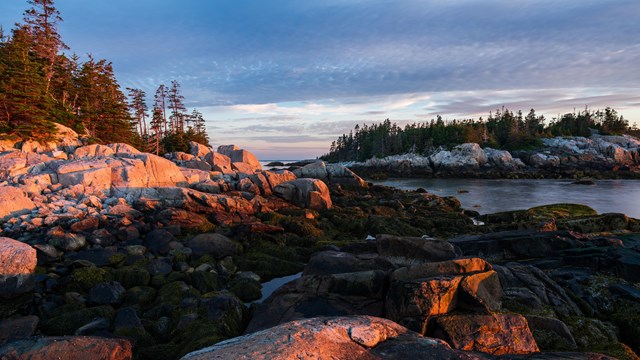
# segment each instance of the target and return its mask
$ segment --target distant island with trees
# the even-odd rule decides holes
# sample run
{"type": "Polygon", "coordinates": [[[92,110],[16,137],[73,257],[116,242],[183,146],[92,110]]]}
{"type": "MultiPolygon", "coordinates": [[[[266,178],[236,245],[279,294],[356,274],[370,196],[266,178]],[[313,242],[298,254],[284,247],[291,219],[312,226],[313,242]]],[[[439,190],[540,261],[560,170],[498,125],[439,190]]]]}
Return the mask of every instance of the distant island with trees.
{"type": "Polygon", "coordinates": [[[533,108],[524,116],[521,110],[515,113],[507,109],[498,109],[486,118],[444,121],[440,115],[428,122],[417,122],[401,127],[387,119],[379,123],[358,125],[348,134],[344,134],[332,142],[329,152],[320,158],[330,162],[362,161],[375,157],[380,158],[393,155],[411,153],[427,155],[441,147],[449,147],[465,143],[477,143],[485,147],[508,150],[530,149],[541,146],[541,139],[556,136],[582,136],[587,137],[594,131],[604,134],[631,134],[638,136],[640,132],[637,128],[629,126],[629,122],[614,109],[608,107],[604,110],[592,111],[588,109],[578,112],[567,113],[551,120],[547,125],[544,115],[537,115],[533,108]]]}
{"type": "Polygon", "coordinates": [[[123,142],[156,154],[174,151],[186,151],[188,142],[193,141],[208,144],[204,118],[198,110],[187,112],[179,83],[174,80],[170,86],[160,85],[155,94],[154,103],[149,117],[145,91],[127,87],[128,99],[123,92],[115,77],[112,63],[104,59],[96,59],[89,53],[84,63],[76,53],[69,55],[63,52],[69,49],[56,29],[62,19],[52,0],[29,0],[30,7],[24,14],[24,23],[17,23],[8,35],[0,27],[0,132],[9,137],[45,141],[51,138],[55,132],[54,122],[70,127],[80,133],[88,134],[92,142],[101,143],[123,142]]]}

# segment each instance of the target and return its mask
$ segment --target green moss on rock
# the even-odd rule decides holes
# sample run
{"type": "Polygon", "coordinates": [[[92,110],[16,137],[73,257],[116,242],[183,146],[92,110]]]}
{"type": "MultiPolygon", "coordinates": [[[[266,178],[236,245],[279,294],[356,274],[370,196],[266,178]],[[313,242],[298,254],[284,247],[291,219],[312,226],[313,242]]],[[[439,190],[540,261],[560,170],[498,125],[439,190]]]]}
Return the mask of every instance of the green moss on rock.
{"type": "Polygon", "coordinates": [[[79,268],[73,271],[72,276],[72,281],[71,285],[72,289],[76,289],[85,291],[89,290],[98,284],[104,282],[112,281],[113,279],[112,275],[104,268],[90,267],[84,268],[79,268]]]}

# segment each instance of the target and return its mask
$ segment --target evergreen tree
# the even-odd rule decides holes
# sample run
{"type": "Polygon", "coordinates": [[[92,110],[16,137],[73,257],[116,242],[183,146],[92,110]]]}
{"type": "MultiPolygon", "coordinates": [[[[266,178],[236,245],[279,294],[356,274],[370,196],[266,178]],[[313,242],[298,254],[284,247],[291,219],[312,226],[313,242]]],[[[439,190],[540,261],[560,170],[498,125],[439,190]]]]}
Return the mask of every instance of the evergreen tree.
{"type": "Polygon", "coordinates": [[[169,89],[167,99],[168,97],[169,108],[171,112],[170,117],[170,131],[173,133],[184,133],[185,129],[184,126],[185,118],[187,117],[186,112],[186,108],[184,104],[184,97],[181,93],[181,87],[177,80],[173,80],[171,83],[171,88],[169,89]]]}
{"type": "Polygon", "coordinates": [[[31,30],[28,26],[22,25],[13,30],[11,39],[0,48],[0,123],[5,131],[16,134],[22,138],[44,139],[49,137],[53,131],[53,127],[49,122],[50,99],[46,96],[46,82],[41,70],[40,64],[34,56],[32,50],[33,46],[31,30]]]}
{"type": "Polygon", "coordinates": [[[136,122],[138,133],[141,137],[147,137],[146,115],[147,116],[148,107],[146,103],[146,94],[143,90],[139,89],[131,88],[127,88],[129,95],[130,100],[129,103],[129,108],[136,122]]]}
{"type": "Polygon", "coordinates": [[[54,75],[54,68],[58,55],[59,50],[68,48],[61,39],[57,31],[57,24],[62,21],[59,11],[55,8],[53,0],[29,0],[28,2],[32,7],[25,12],[24,22],[30,28],[30,32],[33,38],[33,51],[35,56],[43,62],[43,68],[46,80],[45,91],[49,95],[50,86],[54,75]]]}

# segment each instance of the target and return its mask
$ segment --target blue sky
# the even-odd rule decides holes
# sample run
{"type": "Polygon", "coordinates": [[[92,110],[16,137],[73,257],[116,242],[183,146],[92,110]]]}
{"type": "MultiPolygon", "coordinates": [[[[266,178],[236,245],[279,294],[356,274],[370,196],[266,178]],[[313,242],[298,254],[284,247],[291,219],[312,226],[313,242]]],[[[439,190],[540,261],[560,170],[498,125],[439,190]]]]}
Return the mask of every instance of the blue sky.
{"type": "MultiPolygon", "coordinates": [[[[534,108],[549,118],[575,109],[613,107],[633,122],[640,119],[640,2],[636,0],[535,0],[456,0],[440,1],[418,0],[287,0],[134,0],[89,1],[85,0],[57,0],[56,5],[64,19],[58,30],[74,52],[112,60],[121,87],[139,87],[152,95],[159,84],[180,80],[189,108],[196,107],[205,114],[212,145],[234,143],[255,152],[260,158],[310,158],[327,152],[330,142],[359,123],[373,123],[389,118],[401,124],[431,119],[440,113],[445,119],[484,116],[503,105],[513,110],[534,108]]],[[[27,1],[0,0],[0,22],[6,29],[21,18],[27,1]]]]}

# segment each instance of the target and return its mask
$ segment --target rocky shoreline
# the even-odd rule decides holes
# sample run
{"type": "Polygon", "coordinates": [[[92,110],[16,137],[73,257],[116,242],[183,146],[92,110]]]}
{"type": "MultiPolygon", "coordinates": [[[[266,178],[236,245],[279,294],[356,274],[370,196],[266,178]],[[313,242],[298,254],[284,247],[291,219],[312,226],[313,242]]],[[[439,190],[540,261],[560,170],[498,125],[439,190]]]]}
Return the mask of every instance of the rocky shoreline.
{"type": "Polygon", "coordinates": [[[61,136],[50,144],[4,143],[0,157],[0,359],[96,358],[107,359],[254,359],[319,358],[389,359],[422,357],[458,359],[611,359],[636,359],[640,346],[640,221],[621,214],[598,214],[587,206],[563,204],[481,216],[482,226],[474,225],[475,212],[462,209],[458,199],[414,191],[409,192],[368,184],[344,166],[316,162],[284,170],[263,170],[253,154],[233,146],[219,146],[216,151],[193,142],[189,153],[172,153],[163,158],[137,151],[126,144],[92,145],[64,127],[61,136]],[[300,272],[302,276],[280,288],[259,305],[263,281],[300,272]]]}
{"type": "Polygon", "coordinates": [[[623,178],[640,179],[640,140],[631,136],[613,136],[593,135],[589,138],[581,137],[562,137],[542,139],[542,147],[532,150],[520,150],[512,152],[481,147],[475,143],[461,144],[449,150],[439,149],[429,156],[410,154],[392,156],[381,159],[375,158],[362,162],[353,162],[343,164],[362,176],[377,179],[392,177],[488,178],[504,178],[508,179],[527,178],[563,178],[578,179],[586,177],[597,178],[623,178]]]}

